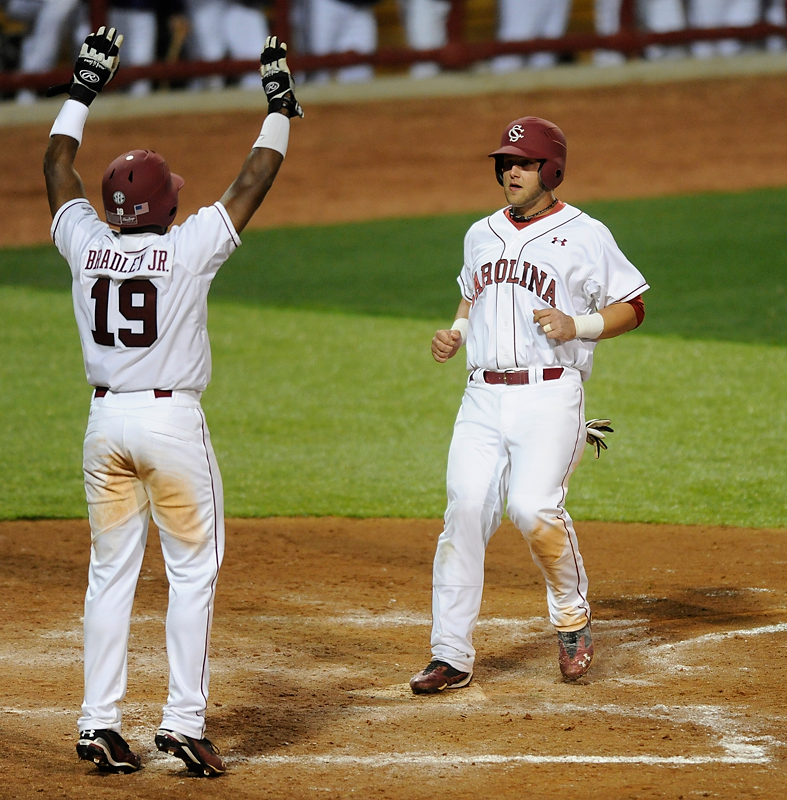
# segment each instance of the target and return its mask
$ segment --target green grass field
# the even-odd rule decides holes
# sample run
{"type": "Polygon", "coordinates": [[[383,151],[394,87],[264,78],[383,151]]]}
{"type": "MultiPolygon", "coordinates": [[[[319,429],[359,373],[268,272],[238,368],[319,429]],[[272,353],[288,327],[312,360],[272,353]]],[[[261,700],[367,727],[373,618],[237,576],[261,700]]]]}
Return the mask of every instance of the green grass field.
{"type": "MultiPolygon", "coordinates": [[[[361,224],[251,232],[214,283],[210,308],[215,377],[203,400],[223,474],[228,515],[441,516],[445,502],[444,473],[451,428],[465,382],[464,359],[437,366],[428,353],[435,327],[450,322],[459,298],[456,283],[464,231],[479,214],[361,224]]],[[[575,518],[787,527],[785,500],[787,406],[782,388],[787,368],[787,189],[586,205],[582,207],[608,224],[626,253],[651,282],[644,329],[598,346],[595,371],[587,386],[587,415],[612,417],[616,430],[609,451],[595,462],[589,449],[572,482],[568,505],[575,518]]],[[[51,246],[0,251],[0,414],[0,518],[85,516],[79,458],[89,399],[71,307],[67,266],[51,246]]]]}

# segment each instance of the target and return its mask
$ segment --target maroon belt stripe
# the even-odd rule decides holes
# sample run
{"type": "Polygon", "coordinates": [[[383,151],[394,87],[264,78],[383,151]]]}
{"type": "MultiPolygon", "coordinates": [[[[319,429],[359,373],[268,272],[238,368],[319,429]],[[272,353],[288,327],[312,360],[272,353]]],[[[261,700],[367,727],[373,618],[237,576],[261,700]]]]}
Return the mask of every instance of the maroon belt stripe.
{"type": "MultiPolygon", "coordinates": [[[[521,385],[526,385],[530,383],[528,370],[520,370],[518,371],[497,372],[491,371],[485,371],[483,374],[484,381],[488,384],[521,385]]],[[[543,380],[548,381],[559,379],[564,374],[564,370],[561,366],[556,368],[547,368],[543,369],[543,380]]]]}
{"type": "MultiPolygon", "coordinates": [[[[154,389],[154,394],[155,398],[171,398],[173,393],[172,390],[166,390],[154,389]]],[[[109,391],[107,387],[95,387],[95,398],[103,398],[109,391]]]]}

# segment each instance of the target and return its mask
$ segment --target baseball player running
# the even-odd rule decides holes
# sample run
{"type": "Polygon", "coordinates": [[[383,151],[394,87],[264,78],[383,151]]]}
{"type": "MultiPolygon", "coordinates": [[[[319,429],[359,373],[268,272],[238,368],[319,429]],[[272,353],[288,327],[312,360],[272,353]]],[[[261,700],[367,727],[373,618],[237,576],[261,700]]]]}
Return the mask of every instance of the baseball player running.
{"type": "Polygon", "coordinates": [[[144,552],[150,515],[158,525],[169,585],[166,639],[170,670],[168,698],[154,744],[184,761],[190,773],[211,777],[226,771],[218,750],[204,735],[209,676],[208,652],[216,583],[224,549],[222,482],[199,399],[212,374],[207,324],[207,294],[218,269],[241,242],[239,236],[270,188],[286,153],[291,117],[302,114],[286,62],[286,45],[270,37],[261,56],[262,84],[269,104],[261,132],[238,176],[219,201],[173,227],[183,179],[172,173],[160,154],[135,149],[113,160],[104,174],[102,188],[106,225],[87,201],[82,181],[73,167],[91,102],[117,71],[122,36],[102,28],[85,39],[71,82],[64,87],[70,95],[54,123],[44,163],[54,242],[71,268],[73,301],[88,382],[95,387],[84,444],[84,473],[92,541],[84,617],[85,693],[79,725],[78,755],[107,772],[133,772],[142,764],[121,735],[121,702],[126,692],[128,639],[132,604],[144,552]]]}
{"type": "Polygon", "coordinates": [[[472,681],[475,653],[471,640],[481,607],[485,550],[505,510],[529,544],[531,555],[545,578],[550,619],[558,632],[559,667],[565,680],[576,680],[589,670],[593,654],[586,576],[572,521],[564,506],[569,476],[580,461],[586,437],[599,450],[598,430],[609,430],[606,420],[594,421],[590,430],[585,426],[583,381],[589,378],[597,340],[615,337],[639,326],[645,314],[641,295],[649,285],[621,252],[605,226],[554,196],[565,174],[566,144],[560,128],[541,118],[525,117],[509,123],[493,156],[497,176],[509,206],[472,225],[464,240],[464,264],[458,280],[462,296],[453,328],[436,332],[431,347],[434,359],[442,363],[455,356],[463,344],[467,344],[468,383],[456,421],[448,458],[446,523],[437,545],[433,573],[432,661],[409,682],[417,695],[466,686],[472,681]]]}

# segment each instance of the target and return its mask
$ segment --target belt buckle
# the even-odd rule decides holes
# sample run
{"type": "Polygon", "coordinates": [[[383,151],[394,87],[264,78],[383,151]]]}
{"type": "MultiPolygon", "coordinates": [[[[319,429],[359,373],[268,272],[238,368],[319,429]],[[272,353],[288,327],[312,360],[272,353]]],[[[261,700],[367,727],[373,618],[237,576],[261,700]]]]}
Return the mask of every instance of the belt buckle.
{"type": "Polygon", "coordinates": [[[517,385],[515,384],[509,384],[507,376],[510,374],[514,374],[522,371],[521,370],[515,369],[507,369],[502,372],[504,385],[517,385]]]}

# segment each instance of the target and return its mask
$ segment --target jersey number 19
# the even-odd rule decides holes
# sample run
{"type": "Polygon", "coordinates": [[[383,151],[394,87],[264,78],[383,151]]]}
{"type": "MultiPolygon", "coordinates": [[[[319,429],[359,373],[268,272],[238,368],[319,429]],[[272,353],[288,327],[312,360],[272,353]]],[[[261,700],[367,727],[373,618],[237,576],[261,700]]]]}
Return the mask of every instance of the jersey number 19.
{"type": "MultiPolygon", "coordinates": [[[[142,332],[136,333],[129,328],[118,328],[117,335],[121,343],[127,347],[149,347],[157,340],[157,289],[149,279],[135,279],[118,283],[118,307],[121,314],[127,321],[142,321],[142,332]],[[142,305],[134,305],[133,297],[142,297],[142,305]]],[[[95,342],[100,345],[115,347],[115,334],[108,329],[108,316],[109,296],[113,282],[108,278],[98,278],[91,291],[91,297],[95,302],[95,329],[92,333],[95,342]]]]}

